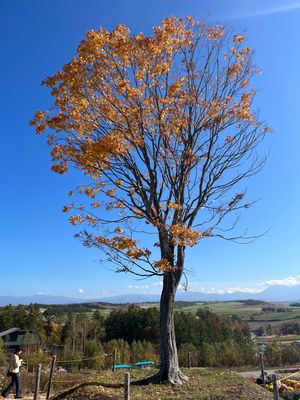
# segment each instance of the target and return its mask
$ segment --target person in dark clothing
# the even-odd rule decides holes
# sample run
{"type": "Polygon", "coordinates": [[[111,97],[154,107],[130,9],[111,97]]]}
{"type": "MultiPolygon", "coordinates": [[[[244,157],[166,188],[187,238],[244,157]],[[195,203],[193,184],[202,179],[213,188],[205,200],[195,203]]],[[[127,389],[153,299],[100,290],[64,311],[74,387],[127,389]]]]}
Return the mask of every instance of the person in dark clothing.
{"type": "Polygon", "coordinates": [[[11,377],[11,381],[9,385],[3,390],[1,394],[4,398],[8,397],[8,395],[14,386],[16,387],[16,394],[15,398],[22,398],[21,384],[20,377],[20,367],[22,364],[22,360],[20,357],[22,353],[22,350],[18,347],[16,347],[14,352],[11,356],[10,362],[9,364],[7,376],[11,377]]]}

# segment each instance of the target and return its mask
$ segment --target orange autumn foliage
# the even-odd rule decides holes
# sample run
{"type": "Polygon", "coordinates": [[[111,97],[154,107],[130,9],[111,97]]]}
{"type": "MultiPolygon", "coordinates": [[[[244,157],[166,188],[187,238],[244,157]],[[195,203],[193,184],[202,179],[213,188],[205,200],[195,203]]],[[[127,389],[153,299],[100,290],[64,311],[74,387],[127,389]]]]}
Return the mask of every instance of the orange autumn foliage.
{"type": "MultiPolygon", "coordinates": [[[[47,131],[54,171],[63,175],[72,164],[91,179],[91,183],[76,190],[94,201],[89,204],[93,212],[82,206],[66,205],[62,211],[76,210],[80,212],[68,218],[73,225],[85,223],[96,228],[111,226],[104,236],[86,234],[85,244],[109,249],[107,254],[111,261],[117,262],[110,254],[112,250],[134,262],[139,259],[149,262],[150,250],[137,246],[137,239],[131,239],[137,227],[128,222],[144,221],[143,231],[152,229],[160,238],[161,261],[153,261],[146,273],[173,271],[176,263],[174,254],[166,261],[165,249],[194,246],[204,237],[214,236],[214,230],[231,208],[229,199],[220,204],[216,204],[223,186],[227,188],[234,185],[235,178],[222,182],[227,166],[231,169],[254,150],[269,128],[258,121],[252,107],[255,91],[248,88],[251,78],[256,72],[251,60],[251,49],[245,46],[246,36],[239,34],[229,37],[225,26],[210,26],[189,16],[185,19],[173,17],[164,19],[160,26],[154,27],[152,35],[132,34],[127,26],[120,24],[111,32],[103,28],[88,31],[85,39],[80,42],[75,57],[58,72],[43,82],[51,91],[55,106],[45,111],[37,110],[31,123],[39,134],[47,131]],[[168,242],[168,246],[164,246],[162,239],[168,242]]],[[[255,169],[255,162],[249,167],[255,169]]]]}

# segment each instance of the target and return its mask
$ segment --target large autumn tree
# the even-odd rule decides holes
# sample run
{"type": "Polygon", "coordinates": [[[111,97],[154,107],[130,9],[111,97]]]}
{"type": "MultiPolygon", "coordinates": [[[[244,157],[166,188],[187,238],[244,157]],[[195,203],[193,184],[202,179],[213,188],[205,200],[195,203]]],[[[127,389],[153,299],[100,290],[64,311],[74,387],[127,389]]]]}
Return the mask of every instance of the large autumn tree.
{"type": "Polygon", "coordinates": [[[160,370],[151,382],[167,381],[180,384],[186,378],[179,369],[174,329],[173,307],[176,291],[185,272],[185,253],[187,247],[197,245],[200,240],[217,236],[231,239],[240,235],[229,234],[236,221],[230,217],[226,226],[223,219],[236,210],[249,207],[238,182],[260,170],[264,161],[256,155],[256,149],[268,129],[252,109],[255,92],[249,86],[249,80],[256,72],[251,60],[251,50],[245,44],[245,35],[233,35],[222,26],[209,26],[190,17],[184,19],[172,17],[163,20],[161,26],[155,27],[151,36],[141,34],[133,35],[125,25],[119,25],[111,33],[103,28],[86,32],[88,37],[79,44],[77,55],[57,73],[45,80],[44,85],[50,88],[55,101],[49,111],[37,111],[32,122],[38,134],[47,130],[54,172],[65,174],[71,165],[86,175],[81,185],[75,191],[75,201],[63,211],[74,210],[69,219],[72,224],[81,223],[87,225],[78,235],[85,246],[98,248],[118,272],[130,272],[139,277],[162,276],[163,284],[160,305],[160,370]],[[78,193],[90,198],[78,203],[78,193]]]}

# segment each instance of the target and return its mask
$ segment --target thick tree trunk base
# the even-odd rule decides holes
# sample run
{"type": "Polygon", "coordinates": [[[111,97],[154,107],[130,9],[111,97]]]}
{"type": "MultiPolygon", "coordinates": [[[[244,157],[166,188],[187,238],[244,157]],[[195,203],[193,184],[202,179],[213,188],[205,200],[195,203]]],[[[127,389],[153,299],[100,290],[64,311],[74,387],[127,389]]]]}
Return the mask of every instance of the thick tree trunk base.
{"type": "Polygon", "coordinates": [[[188,381],[189,379],[188,377],[181,372],[181,370],[172,370],[168,371],[160,371],[156,374],[152,376],[142,380],[132,382],[133,385],[140,385],[159,384],[165,384],[180,385],[188,381]]]}

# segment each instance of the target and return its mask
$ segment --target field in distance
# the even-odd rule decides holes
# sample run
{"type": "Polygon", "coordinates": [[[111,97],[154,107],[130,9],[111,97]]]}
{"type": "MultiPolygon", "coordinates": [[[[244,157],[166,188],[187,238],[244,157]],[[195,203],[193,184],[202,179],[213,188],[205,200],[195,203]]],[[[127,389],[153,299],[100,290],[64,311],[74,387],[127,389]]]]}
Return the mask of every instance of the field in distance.
{"type": "Polygon", "coordinates": [[[217,314],[236,315],[244,320],[248,320],[252,316],[259,314],[261,311],[262,307],[268,303],[253,301],[230,301],[228,302],[206,302],[192,303],[181,306],[181,305],[175,302],[176,310],[179,310],[189,312],[195,314],[199,308],[203,309],[207,308],[211,311],[217,314]]]}
{"type": "Polygon", "coordinates": [[[243,320],[248,321],[266,322],[271,321],[282,321],[300,318],[300,307],[290,306],[286,303],[282,304],[273,304],[261,301],[253,300],[245,300],[241,301],[215,302],[203,302],[180,305],[179,303],[176,303],[176,309],[192,313],[196,313],[199,308],[207,308],[211,311],[218,314],[232,315],[236,315],[243,320]]]}
{"type": "MultiPolygon", "coordinates": [[[[270,322],[279,322],[296,319],[300,319],[300,306],[294,306],[287,303],[278,303],[274,304],[256,300],[241,300],[237,301],[196,302],[175,301],[175,310],[187,312],[192,314],[196,314],[197,310],[206,308],[217,314],[229,315],[235,315],[243,320],[251,323],[270,322]]],[[[118,304],[94,302],[89,303],[54,305],[41,305],[41,308],[46,309],[50,309],[62,312],[76,312],[91,313],[97,310],[102,313],[107,314],[115,309],[122,308],[126,308],[133,304],[127,303],[122,303],[118,304]]],[[[136,306],[143,308],[153,307],[158,308],[160,304],[157,302],[147,302],[143,303],[137,303],[136,306]]]]}

